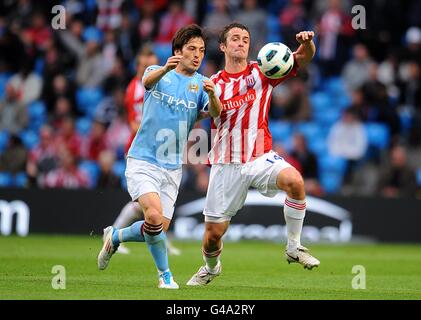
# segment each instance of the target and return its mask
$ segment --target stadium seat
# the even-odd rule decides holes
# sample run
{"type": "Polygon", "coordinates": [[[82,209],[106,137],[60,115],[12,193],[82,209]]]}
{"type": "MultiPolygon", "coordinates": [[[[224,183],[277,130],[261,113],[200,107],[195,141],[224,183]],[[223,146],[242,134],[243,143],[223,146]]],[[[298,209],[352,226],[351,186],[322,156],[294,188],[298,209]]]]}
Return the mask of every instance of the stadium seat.
{"type": "Polygon", "coordinates": [[[116,161],[113,166],[113,168],[112,170],[114,174],[120,177],[124,176],[125,175],[126,163],[125,161],[116,161]]]}
{"type": "Polygon", "coordinates": [[[169,56],[173,55],[172,54],[172,48],[171,43],[154,43],[153,48],[153,50],[158,58],[159,62],[160,65],[164,65],[169,56]]]}
{"type": "Polygon", "coordinates": [[[7,131],[1,130],[0,133],[0,152],[4,150],[7,146],[9,139],[9,133],[7,131]]]}
{"type": "Polygon", "coordinates": [[[347,166],[347,162],[345,159],[333,156],[326,154],[326,155],[319,157],[319,171],[320,181],[323,188],[327,193],[334,193],[339,191],[342,183],[347,166]]]}
{"type": "Polygon", "coordinates": [[[328,151],[326,138],[324,136],[321,136],[317,137],[313,137],[307,140],[308,148],[313,152],[314,152],[317,157],[321,157],[325,155],[328,151]]]}
{"type": "Polygon", "coordinates": [[[310,95],[310,101],[312,109],[315,112],[324,112],[329,109],[330,109],[332,105],[331,100],[329,96],[326,92],[320,91],[319,91],[310,95]]]}
{"type": "Polygon", "coordinates": [[[30,104],[28,108],[28,113],[31,121],[36,120],[45,120],[45,119],[47,115],[47,109],[43,101],[35,101],[30,104]]]}
{"type": "Polygon", "coordinates": [[[322,131],[321,127],[318,123],[314,122],[303,122],[305,123],[301,123],[296,126],[294,131],[303,134],[308,142],[312,139],[322,137],[322,131]]]}
{"type": "Polygon", "coordinates": [[[384,124],[380,123],[368,123],[364,124],[367,135],[367,137],[369,145],[377,148],[381,150],[385,149],[389,144],[390,136],[389,128],[384,124]]]}
{"type": "Polygon", "coordinates": [[[267,16],[266,23],[268,32],[267,37],[267,42],[282,42],[282,36],[280,32],[281,28],[279,21],[279,17],[275,15],[271,14],[267,16]]]}
{"type": "Polygon", "coordinates": [[[319,158],[319,166],[322,171],[327,172],[338,172],[342,174],[344,174],[347,167],[347,162],[345,159],[327,154],[324,156],[319,158]]]}
{"type": "Polygon", "coordinates": [[[38,131],[43,124],[47,122],[47,109],[45,105],[42,101],[35,101],[28,106],[29,124],[28,128],[34,131],[38,132],[38,131]]]}
{"type": "Polygon", "coordinates": [[[347,91],[344,84],[343,80],[339,77],[332,77],[325,80],[323,83],[325,85],[323,86],[327,93],[331,96],[340,96],[347,95],[347,91]]]}
{"type": "Polygon", "coordinates": [[[79,164],[78,168],[82,171],[88,176],[89,182],[89,187],[92,188],[96,186],[98,177],[100,172],[100,169],[98,165],[95,161],[88,160],[84,160],[79,163],[79,164]]]}
{"type": "Polygon", "coordinates": [[[31,150],[36,146],[38,145],[39,141],[39,136],[37,132],[32,130],[24,130],[26,131],[22,131],[19,135],[22,140],[23,143],[27,149],[31,150]]]}
{"type": "Polygon", "coordinates": [[[416,172],[417,182],[418,186],[421,188],[421,168],[418,168],[416,172]]]}
{"type": "Polygon", "coordinates": [[[325,172],[320,175],[320,182],[323,188],[326,193],[335,193],[339,191],[341,187],[343,179],[343,175],[336,173],[325,172]]]}
{"type": "Polygon", "coordinates": [[[104,97],[104,95],[102,91],[98,88],[81,88],[77,90],[76,94],[76,98],[77,106],[79,111],[86,114],[86,115],[91,116],[94,114],[96,107],[104,97]]]}
{"type": "Polygon", "coordinates": [[[313,110],[313,119],[322,126],[325,127],[329,127],[339,120],[342,114],[342,110],[339,109],[341,108],[329,108],[331,109],[319,110],[313,110]]]}
{"type": "Polygon", "coordinates": [[[272,136],[275,141],[280,143],[290,138],[292,134],[292,127],[290,123],[282,121],[270,121],[269,124],[269,129],[272,135],[272,136]]]}
{"type": "Polygon", "coordinates": [[[39,76],[42,77],[45,63],[45,60],[41,57],[36,60],[34,68],[35,73],[39,76]]]}
{"type": "Polygon", "coordinates": [[[3,72],[1,73],[0,74],[0,98],[1,100],[4,96],[7,82],[9,81],[10,75],[11,74],[3,72]]]}
{"type": "Polygon", "coordinates": [[[26,187],[27,183],[27,174],[24,172],[20,172],[15,175],[13,181],[14,179],[14,186],[19,187],[17,188],[22,188],[26,187]]]}
{"type": "Polygon", "coordinates": [[[10,173],[6,172],[0,172],[0,187],[11,187],[13,184],[13,177],[10,173]]]}
{"type": "Polygon", "coordinates": [[[90,118],[86,117],[82,117],[77,119],[75,124],[76,130],[79,134],[83,136],[87,136],[89,133],[91,129],[92,124],[92,120],[90,118]]]}

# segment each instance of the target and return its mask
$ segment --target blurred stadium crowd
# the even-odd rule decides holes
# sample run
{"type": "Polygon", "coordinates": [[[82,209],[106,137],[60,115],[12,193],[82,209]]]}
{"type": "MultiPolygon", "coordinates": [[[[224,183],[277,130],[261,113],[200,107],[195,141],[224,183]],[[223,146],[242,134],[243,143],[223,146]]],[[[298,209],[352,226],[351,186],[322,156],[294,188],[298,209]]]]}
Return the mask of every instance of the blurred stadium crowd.
{"type": "MultiPolygon", "coordinates": [[[[294,35],[301,30],[313,30],[317,33],[316,45],[318,51],[313,63],[296,77],[273,91],[270,126],[274,141],[274,148],[304,174],[308,193],[313,195],[336,194],[351,195],[420,196],[421,178],[421,2],[416,0],[399,1],[279,0],[272,1],[240,0],[190,0],[180,1],[158,0],[69,0],[63,1],[5,0],[0,3],[0,187],[79,188],[125,188],[124,147],[130,135],[124,104],[125,89],[135,73],[135,57],[142,45],[151,45],[163,65],[171,52],[171,38],[178,28],[195,21],[208,31],[207,54],[200,71],[208,77],[221,68],[222,56],[218,51],[217,34],[223,26],[233,21],[242,22],[250,28],[252,40],[250,59],[254,60],[260,47],[267,42],[282,41],[295,50],[298,46],[294,35]],[[51,7],[61,3],[66,9],[66,30],[56,30],[51,28],[51,7]],[[364,5],[367,14],[366,30],[354,30],[351,25],[352,5],[364,5]]],[[[207,192],[208,167],[187,165],[181,188],[207,192]]]]}

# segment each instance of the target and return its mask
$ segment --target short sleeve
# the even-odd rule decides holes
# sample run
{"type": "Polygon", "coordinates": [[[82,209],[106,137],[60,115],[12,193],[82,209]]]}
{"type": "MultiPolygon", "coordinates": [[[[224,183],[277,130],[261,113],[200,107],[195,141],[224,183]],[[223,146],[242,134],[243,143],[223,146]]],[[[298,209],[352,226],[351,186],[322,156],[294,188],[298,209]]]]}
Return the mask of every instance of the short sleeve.
{"type": "MultiPolygon", "coordinates": [[[[148,67],[147,67],[142,78],[142,84],[144,84],[144,79],[148,76],[150,72],[155,70],[159,68],[161,68],[161,66],[157,65],[152,65],[148,67]]],[[[144,85],[146,91],[150,91],[152,88],[147,89],[144,85]]]]}

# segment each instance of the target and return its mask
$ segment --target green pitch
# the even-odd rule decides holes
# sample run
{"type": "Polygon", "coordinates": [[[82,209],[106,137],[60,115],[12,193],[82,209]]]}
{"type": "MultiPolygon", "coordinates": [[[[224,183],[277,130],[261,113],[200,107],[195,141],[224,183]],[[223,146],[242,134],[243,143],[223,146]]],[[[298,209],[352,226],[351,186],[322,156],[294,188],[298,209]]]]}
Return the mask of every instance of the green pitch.
{"type": "MultiPolygon", "coordinates": [[[[309,271],[296,264],[288,265],[283,256],[283,245],[266,242],[257,242],[225,243],[222,259],[223,263],[223,273],[208,286],[199,288],[191,288],[184,285],[202,263],[200,246],[200,242],[175,242],[182,251],[182,256],[170,256],[170,263],[175,279],[181,285],[179,290],[157,290],[157,276],[151,257],[144,244],[132,243],[128,246],[132,251],[131,255],[116,254],[111,261],[108,269],[104,271],[97,271],[96,257],[102,243],[100,237],[52,236],[31,236],[26,238],[12,237],[0,237],[0,299],[165,299],[169,300],[210,299],[234,300],[241,299],[421,299],[421,245],[311,245],[311,252],[321,260],[321,267],[309,271]],[[64,266],[66,275],[66,290],[56,290],[52,288],[52,281],[56,274],[51,271],[55,265],[64,266]],[[365,268],[366,289],[356,290],[352,289],[353,277],[363,275],[359,273],[352,274],[352,267],[359,264],[365,268]]],[[[358,279],[353,282],[363,284],[358,279]]]]}

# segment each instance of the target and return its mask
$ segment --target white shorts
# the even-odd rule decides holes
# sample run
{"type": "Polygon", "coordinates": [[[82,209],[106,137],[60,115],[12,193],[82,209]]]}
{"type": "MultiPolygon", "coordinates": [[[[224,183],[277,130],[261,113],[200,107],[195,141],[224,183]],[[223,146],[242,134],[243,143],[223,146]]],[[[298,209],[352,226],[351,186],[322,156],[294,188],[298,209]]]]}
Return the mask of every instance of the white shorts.
{"type": "Polygon", "coordinates": [[[174,211],[174,205],[177,198],[182,175],[182,169],[169,170],[155,165],[145,161],[128,157],[125,174],[127,182],[128,191],[133,201],[137,201],[139,197],[145,194],[154,192],[158,194],[160,198],[164,217],[172,219],[174,211]]]}
{"type": "Polygon", "coordinates": [[[276,184],[277,177],[280,171],[284,169],[292,166],[276,153],[271,151],[251,162],[243,164],[220,164],[212,165],[205,207],[203,213],[205,216],[205,221],[221,223],[219,222],[230,221],[233,216],[242,208],[246,199],[249,188],[254,187],[263,195],[269,197],[273,197],[280,191],[276,184]]]}

